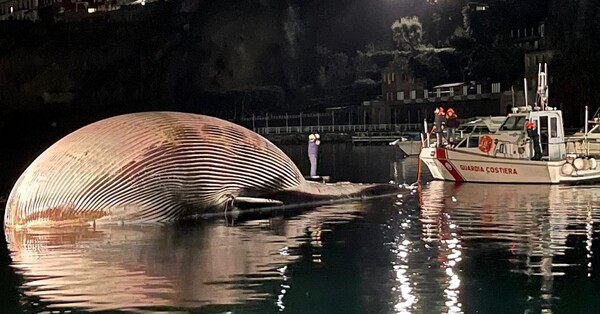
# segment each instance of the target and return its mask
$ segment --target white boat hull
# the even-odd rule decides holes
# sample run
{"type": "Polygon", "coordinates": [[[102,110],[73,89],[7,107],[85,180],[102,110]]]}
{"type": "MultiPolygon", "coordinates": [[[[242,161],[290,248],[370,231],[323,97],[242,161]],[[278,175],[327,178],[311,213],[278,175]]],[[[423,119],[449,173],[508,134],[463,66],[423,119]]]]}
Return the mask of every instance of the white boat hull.
{"type": "Polygon", "coordinates": [[[421,148],[421,141],[398,141],[395,145],[401,149],[406,155],[410,156],[414,156],[419,155],[421,148]]]}
{"type": "Polygon", "coordinates": [[[502,183],[527,183],[546,184],[569,183],[580,183],[594,181],[600,181],[600,170],[580,170],[569,176],[562,175],[561,168],[567,161],[535,161],[524,159],[513,159],[493,157],[465,151],[442,148],[423,148],[420,155],[421,160],[425,163],[434,178],[440,180],[463,182],[502,183]]]}

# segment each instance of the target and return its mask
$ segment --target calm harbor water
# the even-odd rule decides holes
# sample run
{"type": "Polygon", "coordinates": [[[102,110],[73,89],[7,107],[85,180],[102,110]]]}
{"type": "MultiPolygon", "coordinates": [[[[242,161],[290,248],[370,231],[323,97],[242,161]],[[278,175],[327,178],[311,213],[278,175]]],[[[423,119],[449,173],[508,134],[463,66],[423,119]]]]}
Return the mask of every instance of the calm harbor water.
{"type": "MultiPolygon", "coordinates": [[[[6,313],[50,311],[189,311],[210,313],[599,313],[600,268],[600,186],[563,186],[464,184],[432,181],[425,168],[422,185],[409,187],[404,195],[321,206],[308,211],[235,222],[217,219],[192,225],[107,227],[90,230],[71,230],[60,233],[6,233],[8,243],[0,251],[0,308],[6,313]]],[[[415,183],[417,176],[417,158],[401,159],[399,153],[389,146],[361,146],[323,143],[321,150],[319,172],[337,181],[415,183]]],[[[306,174],[309,169],[305,145],[282,147],[306,174]]]]}

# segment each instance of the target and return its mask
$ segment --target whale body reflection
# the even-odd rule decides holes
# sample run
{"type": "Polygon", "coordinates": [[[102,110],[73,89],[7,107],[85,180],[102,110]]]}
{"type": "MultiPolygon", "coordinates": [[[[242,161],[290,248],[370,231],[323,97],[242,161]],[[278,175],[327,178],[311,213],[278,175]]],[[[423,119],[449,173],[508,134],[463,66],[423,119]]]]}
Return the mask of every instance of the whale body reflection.
{"type": "Polygon", "coordinates": [[[200,308],[211,305],[226,304],[238,304],[256,301],[270,297],[255,287],[270,282],[276,285],[285,285],[285,266],[299,257],[287,251],[304,243],[318,245],[320,232],[328,224],[344,223],[356,218],[356,214],[365,205],[360,202],[324,206],[294,218],[273,217],[269,219],[246,221],[234,227],[229,226],[220,221],[207,222],[198,225],[146,226],[128,226],[76,229],[39,233],[11,230],[6,232],[14,268],[24,279],[24,294],[30,298],[39,298],[41,303],[60,308],[85,309],[96,311],[120,309],[139,310],[156,308],[200,308]]]}

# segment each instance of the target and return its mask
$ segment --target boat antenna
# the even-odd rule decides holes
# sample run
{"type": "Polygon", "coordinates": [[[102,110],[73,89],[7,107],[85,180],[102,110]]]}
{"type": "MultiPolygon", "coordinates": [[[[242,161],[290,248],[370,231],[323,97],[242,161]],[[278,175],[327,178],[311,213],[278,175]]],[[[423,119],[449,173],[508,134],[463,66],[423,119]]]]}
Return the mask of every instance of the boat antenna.
{"type": "Polygon", "coordinates": [[[512,108],[516,107],[515,106],[515,98],[514,89],[514,85],[511,85],[511,89],[512,101],[512,108]]]}
{"type": "Polygon", "coordinates": [[[545,106],[549,105],[548,104],[549,94],[549,88],[547,80],[548,78],[548,70],[547,63],[544,63],[545,69],[545,86],[544,84],[545,92],[545,97],[544,102],[545,100],[545,106]]]}
{"type": "Polygon", "coordinates": [[[527,78],[524,78],[524,91],[525,105],[526,109],[528,106],[528,101],[527,84],[527,78]]]}
{"type": "Polygon", "coordinates": [[[547,63],[544,63],[543,72],[542,69],[542,64],[540,63],[538,67],[538,83],[536,99],[536,106],[538,103],[542,110],[545,110],[547,107],[548,96],[547,75],[547,63]]]}

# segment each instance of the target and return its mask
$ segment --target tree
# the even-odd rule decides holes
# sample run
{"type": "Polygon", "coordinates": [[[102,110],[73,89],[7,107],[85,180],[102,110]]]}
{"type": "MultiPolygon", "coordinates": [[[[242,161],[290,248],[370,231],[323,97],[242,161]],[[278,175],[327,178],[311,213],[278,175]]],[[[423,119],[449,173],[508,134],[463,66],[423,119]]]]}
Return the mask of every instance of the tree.
{"type": "Polygon", "coordinates": [[[426,51],[413,57],[409,61],[410,66],[418,77],[424,77],[432,85],[437,85],[445,82],[448,78],[448,74],[438,55],[433,51],[426,51]]]}
{"type": "Polygon", "coordinates": [[[371,59],[368,54],[361,51],[357,51],[357,55],[353,58],[352,63],[353,63],[354,71],[358,79],[363,79],[367,78],[368,74],[376,71],[376,67],[374,62],[371,59]]]}
{"type": "Polygon", "coordinates": [[[423,29],[422,25],[419,20],[415,15],[414,17],[404,17],[394,22],[391,27],[392,31],[393,39],[398,49],[406,51],[411,51],[416,49],[422,44],[423,36],[423,29]]]}

